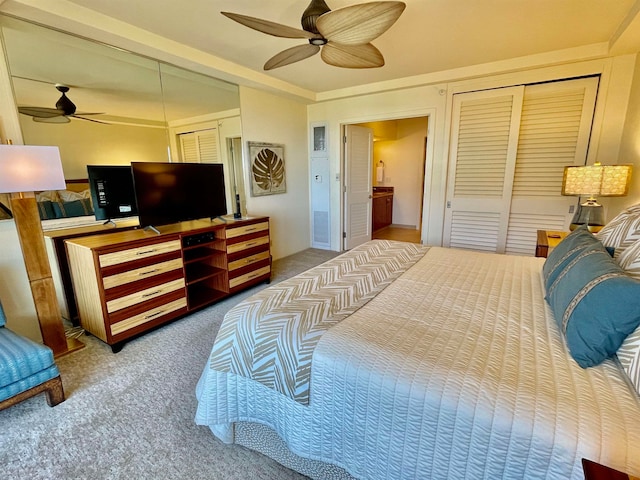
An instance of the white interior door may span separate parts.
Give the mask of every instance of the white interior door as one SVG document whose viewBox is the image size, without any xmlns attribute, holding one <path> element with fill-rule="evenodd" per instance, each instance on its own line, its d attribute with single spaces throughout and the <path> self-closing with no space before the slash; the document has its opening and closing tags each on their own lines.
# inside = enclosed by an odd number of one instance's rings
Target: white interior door
<svg viewBox="0 0 640 480">
<path fill-rule="evenodd" d="M 372 175 L 373 153 L 373 132 L 371 128 L 352 125 L 346 125 L 345 130 L 345 151 L 344 155 L 345 167 L 345 188 L 344 197 L 345 213 L 344 248 L 348 250 L 371 239 L 372 207 Z"/>
</svg>

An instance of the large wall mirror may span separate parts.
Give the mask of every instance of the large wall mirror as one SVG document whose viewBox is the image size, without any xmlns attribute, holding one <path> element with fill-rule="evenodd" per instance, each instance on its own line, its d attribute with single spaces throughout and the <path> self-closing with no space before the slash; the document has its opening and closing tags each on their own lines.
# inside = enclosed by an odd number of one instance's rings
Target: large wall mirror
<svg viewBox="0 0 640 480">
<path fill-rule="evenodd" d="M 30 145 L 57 145 L 60 149 L 66 180 L 87 179 L 86 165 L 119 165 L 137 161 L 210 161 L 228 163 L 225 145 L 241 135 L 238 86 L 223 81 L 99 43 L 4 15 L 0 15 L 0 28 L 16 102 L 20 112 L 19 117 L 24 143 Z M 54 108 L 62 95 L 59 85 L 69 87 L 65 95 L 76 105 L 76 114 L 45 117 L 47 109 Z M 216 154 L 210 158 L 200 157 L 199 132 L 214 132 L 218 142 Z M 236 192 L 232 164 L 227 166 L 228 208 L 232 211 L 231 192 Z M 195 150 L 186 149 L 181 140 L 181 135 L 191 135 L 189 146 L 195 138 Z M 223 123 L 228 127 L 224 136 L 218 134 Z"/>
</svg>

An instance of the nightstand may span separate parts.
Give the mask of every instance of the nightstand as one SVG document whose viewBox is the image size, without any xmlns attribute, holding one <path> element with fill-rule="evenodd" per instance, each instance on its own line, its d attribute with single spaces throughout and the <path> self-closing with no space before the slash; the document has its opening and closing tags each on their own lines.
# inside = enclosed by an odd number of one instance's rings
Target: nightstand
<svg viewBox="0 0 640 480">
<path fill-rule="evenodd" d="M 537 257 L 542 257 L 546 258 L 553 248 L 555 248 L 570 232 L 543 230 L 537 230 L 537 241 L 535 255 Z"/>
<path fill-rule="evenodd" d="M 640 480 L 638 477 L 631 476 L 624 473 L 583 458 L 582 461 L 585 480 Z"/>
</svg>

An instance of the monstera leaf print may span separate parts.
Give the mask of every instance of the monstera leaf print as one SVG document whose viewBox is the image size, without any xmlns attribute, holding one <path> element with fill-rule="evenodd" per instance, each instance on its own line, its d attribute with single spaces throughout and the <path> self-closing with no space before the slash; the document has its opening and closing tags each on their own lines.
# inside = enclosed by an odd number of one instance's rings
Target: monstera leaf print
<svg viewBox="0 0 640 480">
<path fill-rule="evenodd" d="M 285 178 L 285 174 L 284 161 L 272 150 L 268 148 L 263 148 L 256 156 L 252 167 L 252 171 L 254 182 L 258 185 L 260 189 L 267 191 L 277 191 L 283 185 Z"/>
</svg>

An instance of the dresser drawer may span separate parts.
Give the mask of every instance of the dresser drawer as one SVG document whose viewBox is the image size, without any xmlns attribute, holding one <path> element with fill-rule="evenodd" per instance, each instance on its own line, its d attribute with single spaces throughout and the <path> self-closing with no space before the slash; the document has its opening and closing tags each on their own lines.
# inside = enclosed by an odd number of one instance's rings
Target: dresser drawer
<svg viewBox="0 0 640 480">
<path fill-rule="evenodd" d="M 227 253 L 230 254 L 238 252 L 252 248 L 262 245 L 269 244 L 269 235 L 233 244 L 227 245 Z"/>
<path fill-rule="evenodd" d="M 252 255 L 233 261 L 229 262 L 228 266 L 228 270 L 231 271 L 250 265 L 269 258 L 271 253 L 268 250 Z"/>
<path fill-rule="evenodd" d="M 248 234 L 264 231 L 268 232 L 269 228 L 269 222 L 262 222 L 260 223 L 252 224 L 239 227 L 229 228 L 226 229 L 226 238 L 229 239 Z"/>
<path fill-rule="evenodd" d="M 181 250 L 181 245 L 180 240 L 171 240 L 173 241 L 164 242 L 115 252 L 99 255 L 99 264 L 102 268 L 123 263 L 147 258 L 166 253 Z"/>
<path fill-rule="evenodd" d="M 231 279 L 229 282 L 230 288 L 234 288 L 242 284 L 259 277 L 270 273 L 270 266 L 266 266 L 259 269 Z"/>
<path fill-rule="evenodd" d="M 183 263 L 181 258 L 170 260 L 127 271 L 109 276 L 103 277 L 103 286 L 105 290 L 125 284 L 162 274 L 174 270 L 183 268 Z"/>
<path fill-rule="evenodd" d="M 112 313 L 121 309 L 158 297 L 167 293 L 181 289 L 184 289 L 185 285 L 184 277 L 157 286 L 152 287 L 106 302 L 107 310 L 108 313 Z"/>
<path fill-rule="evenodd" d="M 115 336 L 142 324 L 149 322 L 183 308 L 186 308 L 187 304 L 186 298 L 182 297 L 169 303 L 164 304 L 123 320 L 111 325 L 111 334 Z"/>
</svg>

